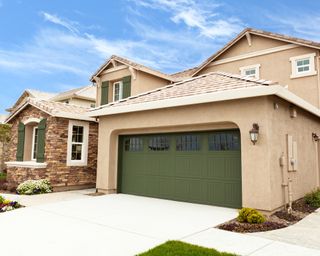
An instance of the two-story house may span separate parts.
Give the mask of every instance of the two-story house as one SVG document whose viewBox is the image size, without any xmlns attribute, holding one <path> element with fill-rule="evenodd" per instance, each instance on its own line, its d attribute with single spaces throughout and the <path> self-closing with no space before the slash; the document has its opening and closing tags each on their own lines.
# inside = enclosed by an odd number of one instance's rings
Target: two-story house
<svg viewBox="0 0 320 256">
<path fill-rule="evenodd" d="M 22 182 L 31 179 L 48 179 L 51 183 L 55 190 L 95 187 L 96 175 L 98 126 L 95 118 L 91 118 L 87 116 L 88 110 L 95 106 L 96 92 L 96 87 L 91 85 L 55 94 L 31 90 L 26 90 L 8 111 L 10 112 L 5 122 L 11 125 L 11 138 L 8 147 L 6 167 L 7 167 L 7 185 L 8 189 L 13 190 Z"/>
<path fill-rule="evenodd" d="M 320 112 L 319 107 L 320 91 L 319 72 L 319 43 L 253 29 L 246 29 L 224 47 L 197 67 L 171 75 L 167 75 L 130 61 L 116 56 L 111 57 L 91 78 L 97 87 L 97 107 L 90 112 L 89 116 L 99 118 L 97 190 L 109 193 L 123 193 L 230 207 L 251 207 L 270 212 L 301 197 L 306 193 L 319 186 L 320 182 L 319 159 Z"/>
</svg>

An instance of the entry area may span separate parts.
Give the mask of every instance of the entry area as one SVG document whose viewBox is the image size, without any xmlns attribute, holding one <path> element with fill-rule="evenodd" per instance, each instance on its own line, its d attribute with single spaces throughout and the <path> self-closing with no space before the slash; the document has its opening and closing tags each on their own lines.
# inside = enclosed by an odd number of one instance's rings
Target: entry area
<svg viewBox="0 0 320 256">
<path fill-rule="evenodd" d="M 157 134 L 121 136 L 119 141 L 118 192 L 121 193 L 166 199 L 235 208 L 240 208 L 242 205 L 241 182 L 241 155 L 240 134 L 239 130 L 225 130 L 221 131 L 216 131 L 181 133 Z"/>
</svg>

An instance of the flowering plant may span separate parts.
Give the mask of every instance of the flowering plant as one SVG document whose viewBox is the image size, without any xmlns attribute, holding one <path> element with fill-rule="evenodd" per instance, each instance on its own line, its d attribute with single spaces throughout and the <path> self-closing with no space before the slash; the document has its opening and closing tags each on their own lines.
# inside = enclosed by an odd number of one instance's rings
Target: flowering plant
<svg viewBox="0 0 320 256">
<path fill-rule="evenodd" d="M 32 195 L 35 194 L 51 193 L 52 192 L 52 188 L 50 183 L 47 179 L 43 179 L 41 180 L 28 180 L 22 183 L 18 186 L 16 190 L 18 194 Z"/>
</svg>

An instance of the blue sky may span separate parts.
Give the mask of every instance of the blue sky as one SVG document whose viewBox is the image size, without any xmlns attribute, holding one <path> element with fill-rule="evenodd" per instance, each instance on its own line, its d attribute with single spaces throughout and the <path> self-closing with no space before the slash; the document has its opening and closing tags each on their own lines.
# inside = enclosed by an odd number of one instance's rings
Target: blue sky
<svg viewBox="0 0 320 256">
<path fill-rule="evenodd" d="M 224 1 L 206 0 L 101 0 L 53 0 L 0 0 L 0 114 L 5 112 L 5 108 L 10 107 L 23 91 L 27 88 L 56 92 L 89 84 L 89 77 L 110 55 L 115 54 L 129 58 L 164 72 L 171 73 L 197 65 L 225 44 L 245 27 L 252 27 L 314 40 L 320 41 L 320 1 L 307 0 L 301 1 L 290 0 L 284 1 L 272 0 L 264 1 L 244 0 L 240 1 L 228 0 Z"/>
</svg>

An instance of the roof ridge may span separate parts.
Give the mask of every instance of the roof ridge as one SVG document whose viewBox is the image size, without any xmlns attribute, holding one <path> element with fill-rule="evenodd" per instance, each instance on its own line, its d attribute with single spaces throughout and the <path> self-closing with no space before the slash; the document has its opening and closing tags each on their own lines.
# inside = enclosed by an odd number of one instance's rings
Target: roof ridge
<svg viewBox="0 0 320 256">
<path fill-rule="evenodd" d="M 205 77 L 213 75 L 217 75 L 231 78 L 236 79 L 243 81 L 249 82 L 253 82 L 259 85 L 263 85 L 266 86 L 278 84 L 279 83 L 275 82 L 269 80 L 259 79 L 247 76 L 243 76 L 235 74 L 225 72 L 221 71 L 215 71 L 207 73 L 198 76 L 189 78 L 175 83 L 171 84 L 142 93 L 128 97 L 124 99 L 114 102 L 112 102 L 106 105 L 100 106 L 96 108 L 91 109 L 90 111 L 93 111 L 111 106 L 112 106 L 118 103 L 124 102 L 140 97 L 154 93 L 173 87 L 192 81 Z"/>
</svg>

